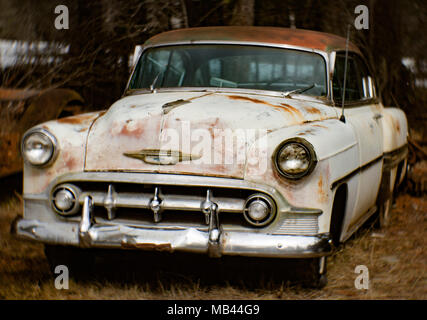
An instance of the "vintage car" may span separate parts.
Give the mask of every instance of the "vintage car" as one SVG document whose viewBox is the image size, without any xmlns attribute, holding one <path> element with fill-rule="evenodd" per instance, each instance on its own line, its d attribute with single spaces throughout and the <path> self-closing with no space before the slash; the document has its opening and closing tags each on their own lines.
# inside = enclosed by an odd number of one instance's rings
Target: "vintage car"
<svg viewBox="0 0 427 320">
<path fill-rule="evenodd" d="M 358 48 L 345 39 L 335 35 L 305 30 L 264 27 L 206 27 L 169 31 L 153 37 L 144 44 L 122 98 L 105 111 L 86 114 L 43 123 L 27 131 L 21 143 L 24 160 L 24 215 L 15 221 L 13 229 L 17 236 L 46 243 L 47 254 L 51 261 L 68 247 L 126 248 L 197 253 L 217 258 L 226 255 L 272 258 L 299 258 L 312 270 L 314 283 L 325 284 L 326 258 L 337 244 L 345 241 L 370 217 L 377 213 L 381 226 L 388 222 L 392 191 L 403 179 L 406 169 L 408 127 L 405 114 L 397 108 L 384 108 L 376 93 L 374 80 Z"/>
</svg>

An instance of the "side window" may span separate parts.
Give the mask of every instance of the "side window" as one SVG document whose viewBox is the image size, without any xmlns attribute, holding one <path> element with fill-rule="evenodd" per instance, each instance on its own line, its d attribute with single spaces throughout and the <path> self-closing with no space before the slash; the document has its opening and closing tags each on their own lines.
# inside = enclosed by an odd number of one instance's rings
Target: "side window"
<svg viewBox="0 0 427 320">
<path fill-rule="evenodd" d="M 348 54 L 346 82 L 345 91 L 345 102 L 354 102 L 368 99 L 373 97 L 372 86 L 372 79 L 369 75 L 368 69 L 362 59 L 360 59 L 356 54 Z M 333 92 L 335 101 L 342 101 L 344 84 L 345 56 L 344 54 L 337 54 L 335 64 L 333 80 Z"/>
</svg>

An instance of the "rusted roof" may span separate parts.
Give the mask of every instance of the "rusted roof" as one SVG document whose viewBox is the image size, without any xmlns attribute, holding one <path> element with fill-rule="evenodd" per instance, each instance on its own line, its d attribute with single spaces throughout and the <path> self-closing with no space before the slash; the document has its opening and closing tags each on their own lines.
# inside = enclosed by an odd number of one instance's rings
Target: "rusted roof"
<svg viewBox="0 0 427 320">
<path fill-rule="evenodd" d="M 150 45 L 188 41 L 205 41 L 209 40 L 216 41 L 231 41 L 254 42 L 277 44 L 284 44 L 315 49 L 328 52 L 336 50 L 344 50 L 346 45 L 346 39 L 342 37 L 332 34 L 308 30 L 271 27 L 239 26 L 224 27 L 208 27 L 179 29 L 158 34 L 147 40 L 145 44 Z M 349 50 L 355 51 L 359 51 L 357 47 L 350 42 L 349 45 Z"/>
</svg>

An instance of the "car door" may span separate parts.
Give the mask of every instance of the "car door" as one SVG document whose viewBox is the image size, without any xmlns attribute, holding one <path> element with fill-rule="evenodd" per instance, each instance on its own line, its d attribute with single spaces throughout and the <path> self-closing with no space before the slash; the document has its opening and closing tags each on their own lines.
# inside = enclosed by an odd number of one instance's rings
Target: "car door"
<svg viewBox="0 0 427 320">
<path fill-rule="evenodd" d="M 348 206 L 342 228 L 344 234 L 342 238 L 350 235 L 364 220 L 363 218 L 374 209 L 381 179 L 382 161 L 383 148 L 382 143 L 381 116 L 378 112 L 376 107 L 378 102 L 375 96 L 375 92 L 372 79 L 364 62 L 356 53 L 349 53 L 348 57 L 344 104 L 345 123 L 354 130 L 357 141 L 359 160 L 359 167 L 354 170 L 348 182 L 348 197 L 347 202 Z M 343 84 L 345 64 L 345 54 L 337 53 L 335 63 L 333 83 L 334 99 L 337 104 L 341 106 L 342 100 Z"/>
</svg>

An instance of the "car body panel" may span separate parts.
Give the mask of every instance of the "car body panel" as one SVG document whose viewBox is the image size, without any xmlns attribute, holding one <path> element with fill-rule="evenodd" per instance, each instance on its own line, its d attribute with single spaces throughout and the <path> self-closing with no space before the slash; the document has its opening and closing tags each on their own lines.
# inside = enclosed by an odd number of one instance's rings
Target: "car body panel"
<svg viewBox="0 0 427 320">
<path fill-rule="evenodd" d="M 198 93 L 184 92 L 182 93 L 164 93 L 137 95 L 126 97 L 114 104 L 106 114 L 95 122 L 89 133 L 87 148 L 85 170 L 90 171 L 126 170 L 131 171 L 190 174 L 243 178 L 244 172 L 246 145 L 251 145 L 256 138 L 284 127 L 337 117 L 335 110 L 322 104 L 274 97 L 237 93 L 218 92 Z M 135 152 L 145 149 L 171 150 L 190 154 L 201 155 L 202 159 L 196 167 L 192 161 L 184 161 L 172 166 L 148 164 L 138 159 L 126 157 L 124 153 Z M 228 147 L 220 140 L 228 134 L 232 138 L 241 134 L 246 143 Z M 170 110 L 165 111 L 164 106 L 175 101 L 182 103 Z M 231 158 L 228 165 L 223 157 L 226 152 Z M 239 154 L 241 161 L 233 161 Z M 106 138 L 110 143 L 105 146 Z M 252 130 L 253 137 L 249 137 Z M 200 144 L 203 137 L 204 144 Z"/>
</svg>

